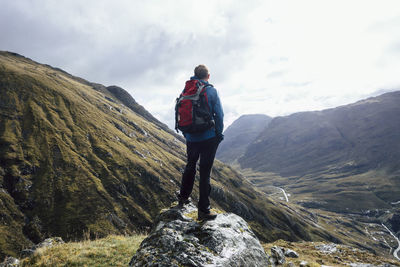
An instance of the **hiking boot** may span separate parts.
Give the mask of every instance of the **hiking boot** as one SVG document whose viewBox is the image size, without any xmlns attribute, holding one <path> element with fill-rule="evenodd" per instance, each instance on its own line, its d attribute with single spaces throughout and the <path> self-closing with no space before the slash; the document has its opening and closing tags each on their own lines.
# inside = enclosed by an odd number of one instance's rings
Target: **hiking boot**
<svg viewBox="0 0 400 267">
<path fill-rule="evenodd" d="M 185 205 L 190 203 L 190 200 L 188 199 L 179 199 L 178 204 L 179 207 L 183 207 Z"/>
<path fill-rule="evenodd" d="M 211 212 L 212 211 L 205 212 L 198 210 L 198 220 L 202 221 L 205 220 L 212 220 L 216 218 L 217 217 L 217 213 Z"/>
<path fill-rule="evenodd" d="M 184 198 L 180 196 L 180 191 L 176 191 L 175 195 L 176 195 L 177 200 L 178 198 L 178 204 L 177 206 L 181 208 L 185 205 L 190 203 L 190 198 L 188 197 L 189 198 Z"/>
</svg>

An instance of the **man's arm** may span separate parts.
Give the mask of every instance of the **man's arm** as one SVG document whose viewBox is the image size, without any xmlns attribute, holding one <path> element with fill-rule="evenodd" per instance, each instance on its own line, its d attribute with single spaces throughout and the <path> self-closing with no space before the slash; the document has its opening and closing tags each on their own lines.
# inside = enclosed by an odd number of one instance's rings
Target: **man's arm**
<svg viewBox="0 0 400 267">
<path fill-rule="evenodd" d="M 223 139 L 223 134 L 222 134 L 224 126 L 223 121 L 224 114 L 220 99 L 217 92 L 215 88 L 212 88 L 215 90 L 211 90 L 211 101 L 212 107 L 213 117 L 215 121 L 215 126 L 216 134 L 218 138 Z"/>
</svg>

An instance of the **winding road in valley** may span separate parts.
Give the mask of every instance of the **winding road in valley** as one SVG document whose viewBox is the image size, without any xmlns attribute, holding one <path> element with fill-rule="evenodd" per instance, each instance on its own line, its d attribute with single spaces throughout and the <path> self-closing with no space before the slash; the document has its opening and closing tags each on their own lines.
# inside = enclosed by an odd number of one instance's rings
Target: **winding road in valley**
<svg viewBox="0 0 400 267">
<path fill-rule="evenodd" d="M 393 255 L 396 259 L 400 261 L 399 254 L 398 254 L 400 250 L 400 241 L 392 232 L 387 226 L 382 223 L 382 225 L 395 239 L 396 241 L 397 239 L 398 245 L 397 249 L 394 250 Z"/>
<path fill-rule="evenodd" d="M 289 202 L 288 194 L 286 192 L 283 188 L 275 186 L 269 185 L 271 186 L 266 186 L 269 187 L 279 189 L 282 193 L 284 197 L 286 202 Z M 246 181 L 247 180 L 253 185 L 256 187 L 258 187 L 257 184 L 256 184 L 246 177 Z M 267 195 L 269 194 L 267 193 L 266 193 Z"/>
<path fill-rule="evenodd" d="M 286 192 L 283 188 L 274 186 L 267 186 L 271 188 L 277 189 L 282 193 L 286 202 L 289 202 L 289 200 L 288 196 Z M 274 195 L 280 193 L 278 192 L 270 194 L 266 193 L 268 195 Z"/>
<path fill-rule="evenodd" d="M 285 198 L 286 202 L 290 202 L 289 201 L 288 197 L 284 189 L 279 187 L 276 188 L 280 189 L 283 194 Z"/>
</svg>

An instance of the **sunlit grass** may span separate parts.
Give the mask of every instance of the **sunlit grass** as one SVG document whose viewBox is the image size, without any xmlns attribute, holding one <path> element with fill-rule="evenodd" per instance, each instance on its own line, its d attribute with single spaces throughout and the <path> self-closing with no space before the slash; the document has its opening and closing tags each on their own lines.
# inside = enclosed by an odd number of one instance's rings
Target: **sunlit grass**
<svg viewBox="0 0 400 267">
<path fill-rule="evenodd" d="M 131 236 L 111 235 L 105 238 L 95 240 L 91 241 L 91 240 L 79 242 L 72 242 L 59 245 L 49 248 L 45 248 L 39 249 L 32 257 L 22 260 L 22 266 L 104 266 L 127 266 L 130 260 L 137 250 L 141 242 L 147 236 L 139 234 Z"/>
</svg>

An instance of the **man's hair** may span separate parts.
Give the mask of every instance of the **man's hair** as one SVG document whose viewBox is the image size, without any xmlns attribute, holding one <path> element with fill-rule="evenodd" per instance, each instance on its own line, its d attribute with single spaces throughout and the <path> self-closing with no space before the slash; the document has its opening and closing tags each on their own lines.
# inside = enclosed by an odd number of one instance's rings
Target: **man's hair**
<svg viewBox="0 0 400 267">
<path fill-rule="evenodd" d="M 199 79 L 204 79 L 208 77 L 209 73 L 209 72 L 208 68 L 204 65 L 201 65 L 197 66 L 194 70 L 194 75 Z"/>
</svg>

